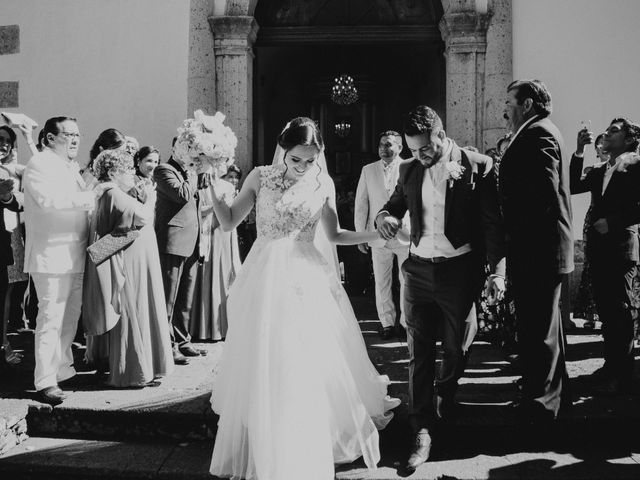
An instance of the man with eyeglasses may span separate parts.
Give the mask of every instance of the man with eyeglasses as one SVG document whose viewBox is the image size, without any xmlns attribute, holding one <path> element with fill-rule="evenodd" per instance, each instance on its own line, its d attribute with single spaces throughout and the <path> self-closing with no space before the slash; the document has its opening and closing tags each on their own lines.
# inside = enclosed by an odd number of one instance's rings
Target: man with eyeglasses
<svg viewBox="0 0 640 480">
<path fill-rule="evenodd" d="M 66 396 L 58 384 L 76 375 L 71 347 L 80 315 L 85 255 L 87 245 L 89 221 L 88 214 L 94 207 L 96 198 L 102 194 L 107 186 L 102 184 L 93 191 L 86 191 L 86 186 L 79 173 L 76 158 L 80 141 L 79 129 L 75 119 L 68 117 L 55 117 L 47 120 L 43 129 L 43 140 L 45 148 L 30 159 L 24 173 L 24 201 L 26 236 L 25 255 L 25 272 L 31 274 L 39 301 L 35 335 L 35 363 L 34 382 L 39 400 L 54 405 L 61 403 Z"/>
<path fill-rule="evenodd" d="M 380 160 L 363 167 L 356 192 L 354 215 L 355 231 L 375 231 L 374 221 L 376 214 L 389 199 L 398 181 L 399 167 L 402 160 L 400 156 L 403 147 L 402 138 L 398 132 L 390 130 L 380 133 L 378 149 Z M 393 268 L 394 256 L 398 261 L 398 270 L 409 254 L 408 241 L 397 238 L 387 240 L 381 239 L 375 242 L 359 245 L 358 249 L 365 255 L 371 247 L 375 287 L 376 308 L 381 325 L 379 334 L 383 340 L 389 340 L 396 335 L 396 308 L 392 296 Z M 398 335 L 404 337 L 405 322 L 404 315 L 401 313 Z M 404 292 L 404 281 L 399 270 L 400 294 L 401 300 Z"/>
</svg>

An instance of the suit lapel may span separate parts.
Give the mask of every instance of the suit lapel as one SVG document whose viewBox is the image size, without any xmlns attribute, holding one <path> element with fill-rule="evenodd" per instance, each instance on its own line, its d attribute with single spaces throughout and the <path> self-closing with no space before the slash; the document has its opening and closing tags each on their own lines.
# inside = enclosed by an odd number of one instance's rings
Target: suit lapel
<svg viewBox="0 0 640 480">
<path fill-rule="evenodd" d="M 619 188 L 617 185 L 621 179 L 622 172 L 618 171 L 617 167 L 611 167 L 615 169 L 612 175 L 605 191 L 602 195 L 602 197 L 609 197 Z M 600 185 L 602 186 L 604 179 L 604 174 L 603 176 L 603 180 Z M 602 191 L 602 187 L 600 190 Z"/>
<path fill-rule="evenodd" d="M 603 195 L 602 190 L 604 180 L 604 176 L 606 169 L 606 165 L 596 170 L 595 174 L 595 180 L 594 184 L 596 188 L 595 187 L 595 192 L 591 193 L 596 195 L 595 196 L 594 200 L 600 200 Z"/>
<path fill-rule="evenodd" d="M 414 174 L 416 193 L 417 204 L 420 212 L 420 218 L 422 218 L 423 212 L 423 205 L 422 188 L 425 174 L 425 170 L 419 162 L 416 166 L 416 173 Z"/>
<path fill-rule="evenodd" d="M 456 201 L 458 188 L 460 183 L 469 182 L 470 175 L 472 175 L 470 165 L 463 164 L 462 159 L 462 153 L 460 148 L 454 143 L 451 155 L 450 160 L 461 164 L 465 170 L 464 171 L 461 178 L 452 182 L 446 179 L 445 214 L 445 228 L 449 218 L 452 208 Z"/>
<path fill-rule="evenodd" d="M 377 181 L 378 183 L 377 187 L 381 189 L 380 191 L 384 192 L 384 193 L 386 197 L 386 186 L 384 180 L 383 161 L 379 159 L 376 163 L 375 168 L 375 176 L 377 177 Z"/>
</svg>

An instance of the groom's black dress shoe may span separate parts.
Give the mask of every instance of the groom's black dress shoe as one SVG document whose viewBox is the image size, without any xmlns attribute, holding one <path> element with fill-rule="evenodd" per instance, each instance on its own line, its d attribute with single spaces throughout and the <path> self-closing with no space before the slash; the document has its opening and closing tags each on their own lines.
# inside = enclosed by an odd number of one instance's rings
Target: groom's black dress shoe
<svg viewBox="0 0 640 480">
<path fill-rule="evenodd" d="M 393 338 L 395 333 L 395 331 L 394 327 L 390 326 L 386 327 L 381 327 L 379 331 L 380 337 L 383 340 L 389 340 Z"/>
<path fill-rule="evenodd" d="M 63 402 L 67 395 L 56 385 L 37 391 L 37 399 L 42 402 L 54 406 L 61 404 Z"/>
<path fill-rule="evenodd" d="M 397 325 L 396 330 L 396 335 L 398 339 L 402 341 L 406 341 L 407 339 L 407 332 L 405 328 L 401 325 Z"/>
<path fill-rule="evenodd" d="M 416 436 L 415 441 L 415 445 L 411 453 L 406 466 L 406 471 L 412 472 L 416 470 L 419 466 L 427 461 L 429 457 L 431 448 L 431 437 L 426 429 L 422 429 Z"/>
<path fill-rule="evenodd" d="M 446 421 L 451 420 L 453 417 L 456 404 L 451 397 L 445 396 L 435 395 L 435 409 L 438 420 Z"/>
</svg>

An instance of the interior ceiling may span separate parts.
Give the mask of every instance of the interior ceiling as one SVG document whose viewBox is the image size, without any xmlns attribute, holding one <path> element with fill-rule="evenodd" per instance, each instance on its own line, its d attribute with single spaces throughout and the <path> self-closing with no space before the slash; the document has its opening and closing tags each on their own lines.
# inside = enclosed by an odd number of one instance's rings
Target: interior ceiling
<svg viewBox="0 0 640 480">
<path fill-rule="evenodd" d="M 377 25 L 438 25 L 443 13 L 441 0 L 264 0 L 259 2 L 255 11 L 255 17 L 260 27 L 305 26 L 354 26 Z"/>
</svg>

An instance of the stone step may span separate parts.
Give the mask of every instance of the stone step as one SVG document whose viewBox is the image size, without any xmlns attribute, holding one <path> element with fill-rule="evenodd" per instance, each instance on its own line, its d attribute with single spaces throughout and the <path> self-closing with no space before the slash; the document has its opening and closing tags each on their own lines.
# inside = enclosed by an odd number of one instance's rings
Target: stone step
<svg viewBox="0 0 640 480">
<path fill-rule="evenodd" d="M 13 399 L 0 399 L 0 455 L 4 454 L 27 439 L 27 422 L 26 418 L 28 410 L 24 402 Z"/>
<path fill-rule="evenodd" d="M 125 478 L 131 480 L 217 480 L 208 474 L 213 442 L 125 442 L 32 437 L 0 458 L 0 477 L 15 480 L 82 480 Z M 611 447 L 605 439 L 599 439 L 599 451 L 586 451 L 571 445 L 566 450 L 538 449 L 523 449 L 507 437 L 502 437 L 502 445 L 489 450 L 479 443 L 474 449 L 450 443 L 443 447 L 433 449 L 430 461 L 420 467 L 409 477 L 414 480 L 459 479 L 543 479 L 554 478 L 577 479 L 640 479 L 640 454 L 621 447 Z M 402 469 L 404 455 L 396 450 L 382 448 L 383 457 L 377 470 L 367 470 L 361 462 L 336 467 L 336 480 L 396 480 L 408 476 Z M 281 479 L 286 480 L 306 480 L 307 476 L 301 475 L 300 479 Z"/>
<path fill-rule="evenodd" d="M 80 372 L 71 385 L 63 386 L 70 394 L 63 404 L 55 408 L 24 398 L 21 403 L 29 406 L 27 419 L 29 435 L 109 440 L 146 439 L 189 441 L 214 439 L 217 417 L 211 410 L 209 401 L 213 374 L 223 347 L 221 343 L 202 343 L 197 346 L 208 350 L 208 356 L 193 358 L 189 366 L 179 367 L 157 387 L 137 390 L 113 390 L 96 383 L 92 372 Z M 490 442 L 495 431 L 517 432 L 515 417 L 510 405 L 518 393 L 513 383 L 518 377 L 499 350 L 487 342 L 479 341 L 474 344 L 472 356 L 456 396 L 460 404 L 457 424 L 447 428 L 466 437 Z M 569 365 L 576 404 L 566 420 L 574 430 L 606 432 L 635 425 L 640 431 L 640 410 L 633 396 L 608 398 L 591 396 L 592 383 L 590 373 L 601 365 L 602 359 L 592 359 L 601 342 L 596 335 L 571 335 L 569 354 L 574 356 Z M 396 431 L 400 438 L 408 438 L 407 413 L 407 351 L 405 343 L 396 341 L 381 342 L 373 328 L 377 322 L 364 319 L 361 325 L 372 360 L 392 381 L 388 392 L 404 401 L 396 411 L 396 417 L 383 434 L 383 438 Z M 25 397 L 24 391 L 17 388 L 5 394 Z"/>
<path fill-rule="evenodd" d="M 211 410 L 210 402 L 212 375 L 222 350 L 222 343 L 204 343 L 197 346 L 208 351 L 208 356 L 193 358 L 188 366 L 176 366 L 174 372 L 162 380 L 160 386 L 141 389 L 110 389 L 97 382 L 93 371 L 81 372 L 67 384 L 61 386 L 69 395 L 61 405 L 54 407 L 36 401 L 35 392 L 13 391 L 3 392 L 5 396 L 23 397 L 12 401 L 22 403 L 25 413 L 28 407 L 27 421 L 29 434 L 37 436 L 58 436 L 75 438 L 123 440 L 128 439 L 151 439 L 189 441 L 213 439 L 218 417 Z"/>
</svg>

